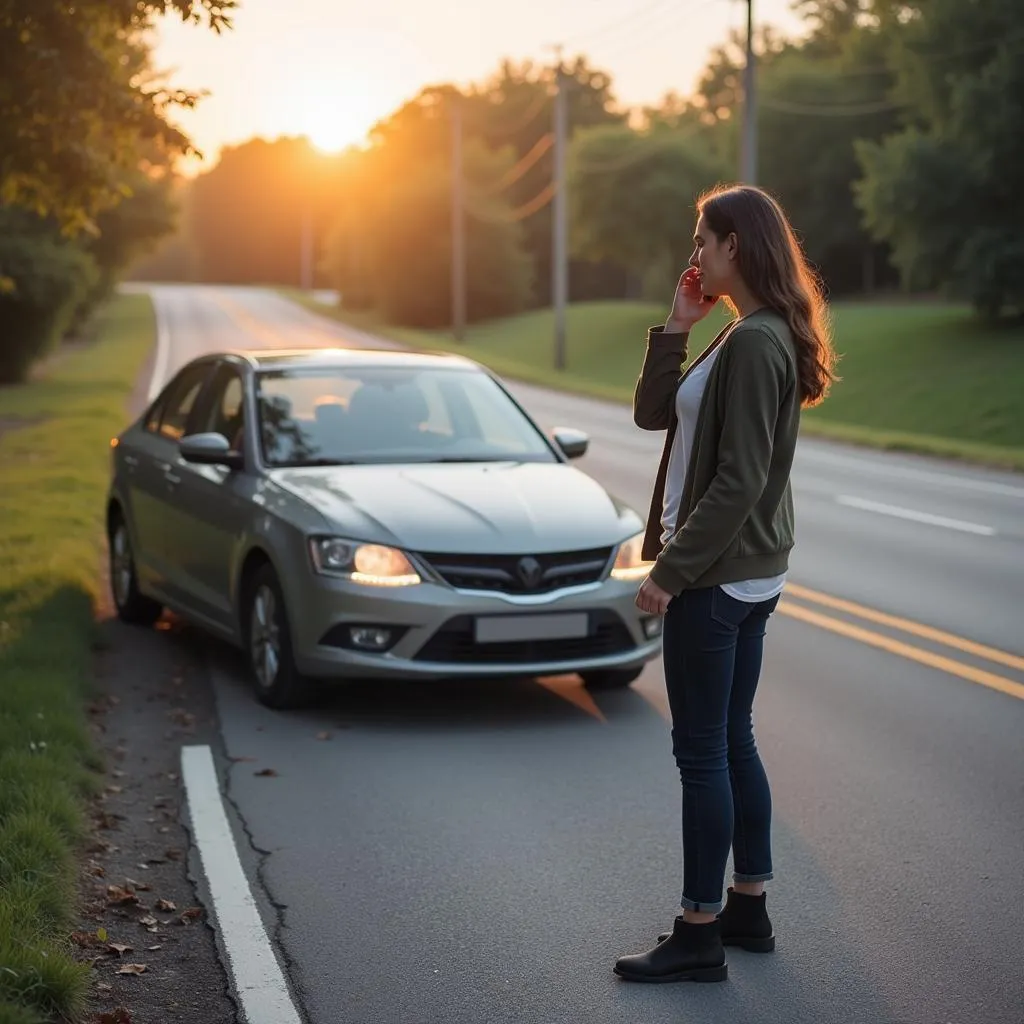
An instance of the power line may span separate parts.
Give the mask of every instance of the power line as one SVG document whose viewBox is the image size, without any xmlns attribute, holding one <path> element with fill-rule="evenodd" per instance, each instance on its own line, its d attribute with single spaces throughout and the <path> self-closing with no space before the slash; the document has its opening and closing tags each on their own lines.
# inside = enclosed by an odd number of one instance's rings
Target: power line
<svg viewBox="0 0 1024 1024">
<path fill-rule="evenodd" d="M 834 117 L 856 117 L 889 112 L 905 109 L 908 104 L 898 101 L 867 101 L 862 103 L 832 104 L 803 104 L 774 98 L 762 99 L 761 106 L 781 113 L 803 116 Z"/>
<path fill-rule="evenodd" d="M 581 42 L 591 43 L 594 39 L 598 39 L 610 32 L 616 32 L 624 27 L 636 23 L 641 19 L 656 12 L 660 8 L 668 6 L 674 0 L 655 0 L 640 9 L 604 25 L 583 33 L 569 40 L 567 45 L 575 50 Z"/>
<path fill-rule="evenodd" d="M 494 134 L 513 136 L 517 135 L 531 124 L 536 117 L 543 111 L 551 98 L 543 83 L 537 83 L 542 86 L 537 91 L 535 96 L 519 120 L 514 122 L 512 126 L 501 126 L 495 129 Z"/>
<path fill-rule="evenodd" d="M 525 175 L 554 144 L 554 136 L 552 132 L 547 132 L 515 165 L 503 174 L 495 181 L 485 186 L 474 188 L 475 195 L 486 196 L 502 191 Z"/>
<path fill-rule="evenodd" d="M 522 221 L 538 212 L 550 203 L 554 197 L 556 190 L 556 183 L 552 181 L 539 193 L 526 203 L 506 213 L 496 213 L 484 210 L 481 206 L 474 206 L 470 211 L 475 219 L 495 224 L 504 224 Z"/>
</svg>

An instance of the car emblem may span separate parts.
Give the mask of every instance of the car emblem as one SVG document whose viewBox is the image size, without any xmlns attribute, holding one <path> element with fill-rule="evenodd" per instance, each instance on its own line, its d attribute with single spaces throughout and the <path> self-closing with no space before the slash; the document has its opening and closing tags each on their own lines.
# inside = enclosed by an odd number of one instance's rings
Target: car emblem
<svg viewBox="0 0 1024 1024">
<path fill-rule="evenodd" d="M 531 556 L 527 556 L 519 560 L 517 567 L 518 576 L 526 588 L 533 588 L 539 583 L 542 575 L 542 568 L 537 559 Z"/>
</svg>

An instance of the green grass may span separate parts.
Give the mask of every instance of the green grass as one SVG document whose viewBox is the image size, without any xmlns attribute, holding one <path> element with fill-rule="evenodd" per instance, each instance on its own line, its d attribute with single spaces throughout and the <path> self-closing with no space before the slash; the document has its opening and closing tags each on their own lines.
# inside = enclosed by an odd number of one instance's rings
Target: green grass
<svg viewBox="0 0 1024 1024">
<path fill-rule="evenodd" d="M 3 481 L 3 506 L 0 518 L 0 1024 L 32 1024 L 58 1018 L 73 1019 L 84 1007 L 89 971 L 71 958 L 68 937 L 77 919 L 77 854 L 84 831 L 84 800 L 96 790 L 98 761 L 89 739 L 82 703 L 89 691 L 95 633 L 94 615 L 110 438 L 124 428 L 127 400 L 154 335 L 152 309 L 145 295 L 117 298 L 99 318 L 96 342 L 60 358 L 42 379 L 20 387 L 0 389 L 0 477 Z"/>
<path fill-rule="evenodd" d="M 966 308 L 926 303 L 836 303 L 833 314 L 841 380 L 823 405 L 804 414 L 803 432 L 875 447 L 911 450 L 1024 470 L 1024 326 L 989 326 L 975 319 Z M 553 370 L 553 316 L 548 309 L 472 326 L 461 346 L 446 332 L 403 329 L 383 324 L 371 314 L 353 314 L 324 306 L 299 293 L 289 290 L 286 295 L 315 311 L 415 347 L 460 351 L 508 377 L 629 403 L 641 360 L 647 326 L 664 320 L 665 305 L 636 302 L 601 302 L 573 304 L 568 311 L 567 370 Z M 718 310 L 696 329 L 691 354 L 701 352 L 727 319 Z"/>
</svg>

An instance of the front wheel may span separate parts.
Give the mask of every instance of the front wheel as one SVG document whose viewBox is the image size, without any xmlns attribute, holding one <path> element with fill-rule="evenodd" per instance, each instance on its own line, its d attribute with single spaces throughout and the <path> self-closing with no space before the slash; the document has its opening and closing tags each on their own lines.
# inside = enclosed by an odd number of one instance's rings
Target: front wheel
<svg viewBox="0 0 1024 1024">
<path fill-rule="evenodd" d="M 257 698 L 266 706 L 276 709 L 296 708 L 306 703 L 310 696 L 310 684 L 297 670 L 294 662 L 290 629 L 282 590 L 273 568 L 267 563 L 256 572 L 250 583 L 246 611 L 246 654 Z"/>
<path fill-rule="evenodd" d="M 121 513 L 117 512 L 112 517 L 108 534 L 110 587 L 118 617 L 124 622 L 135 625 L 152 626 L 162 614 L 162 605 L 143 595 L 139 590 L 129 531 Z"/>
<path fill-rule="evenodd" d="M 642 675 L 644 665 L 629 668 L 596 670 L 580 673 L 586 687 L 593 690 L 608 690 L 626 688 Z"/>
</svg>

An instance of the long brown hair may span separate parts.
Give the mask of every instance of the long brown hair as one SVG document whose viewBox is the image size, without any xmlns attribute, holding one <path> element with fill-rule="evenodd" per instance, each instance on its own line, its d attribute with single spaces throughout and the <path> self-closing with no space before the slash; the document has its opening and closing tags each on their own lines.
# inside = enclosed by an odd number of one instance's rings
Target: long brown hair
<svg viewBox="0 0 1024 1024">
<path fill-rule="evenodd" d="M 826 300 L 820 280 L 811 267 L 782 208 L 776 200 L 758 188 L 747 186 L 735 186 L 717 189 L 700 197 L 698 207 L 709 229 L 722 241 L 735 232 L 739 273 L 755 297 L 783 317 L 788 323 L 795 343 L 801 403 L 805 406 L 814 406 L 824 399 L 832 382 L 837 379 L 833 371 L 836 361 Z"/>
</svg>

